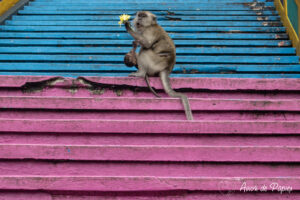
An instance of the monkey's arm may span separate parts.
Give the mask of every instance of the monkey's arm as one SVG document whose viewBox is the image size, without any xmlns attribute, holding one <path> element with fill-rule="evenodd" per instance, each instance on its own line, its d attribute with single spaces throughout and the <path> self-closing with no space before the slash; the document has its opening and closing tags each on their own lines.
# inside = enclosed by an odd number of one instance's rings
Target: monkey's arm
<svg viewBox="0 0 300 200">
<path fill-rule="evenodd" d="M 146 38 L 136 32 L 130 27 L 130 23 L 127 21 L 126 20 L 125 25 L 126 29 L 129 34 L 142 46 L 147 49 L 151 48 L 153 43 L 155 42 L 153 40 L 153 42 L 146 40 Z"/>
</svg>

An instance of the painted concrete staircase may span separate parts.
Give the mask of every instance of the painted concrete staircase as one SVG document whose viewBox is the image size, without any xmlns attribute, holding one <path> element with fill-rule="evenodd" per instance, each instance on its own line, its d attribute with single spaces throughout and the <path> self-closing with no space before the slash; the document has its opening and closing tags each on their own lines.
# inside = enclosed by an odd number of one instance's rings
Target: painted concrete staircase
<svg viewBox="0 0 300 200">
<path fill-rule="evenodd" d="M 190 0 L 164 4 L 159 1 L 149 1 L 145 4 L 137 3 L 125 4 L 123 0 L 101 3 L 105 1 L 36 0 L 31 3 L 0 28 L 0 57 L 1 61 L 0 94 L 0 199 L 56 199 L 212 199 L 294 199 L 300 199 L 300 146 L 300 84 L 298 59 L 270 1 L 213 0 L 200 2 Z M 119 14 L 124 13 L 132 14 L 137 10 L 148 8 L 156 13 L 160 22 L 171 34 L 177 46 L 178 60 L 172 79 L 172 88 L 186 93 L 190 100 L 195 120 L 186 122 L 180 101 L 166 96 L 158 79 L 150 78 L 151 84 L 163 98 L 156 98 L 150 93 L 142 79 L 125 77 L 132 69 L 124 67 L 122 63 L 123 54 L 130 49 L 131 38 L 117 24 Z M 265 185 L 265 191 L 245 191 L 244 185 L 249 190 L 259 190 Z"/>
</svg>

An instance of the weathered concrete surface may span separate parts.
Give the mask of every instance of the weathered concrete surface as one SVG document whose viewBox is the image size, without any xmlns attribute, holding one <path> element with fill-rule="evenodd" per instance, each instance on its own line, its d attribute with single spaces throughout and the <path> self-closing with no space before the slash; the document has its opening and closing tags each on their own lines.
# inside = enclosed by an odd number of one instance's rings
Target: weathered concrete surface
<svg viewBox="0 0 300 200">
<path fill-rule="evenodd" d="M 297 91 L 300 89 L 300 80 L 296 78 L 294 79 L 266 79 L 244 78 L 172 78 L 171 82 L 173 89 L 188 88 L 194 89 L 213 90 L 270 90 L 274 90 L 275 87 L 277 91 L 278 90 Z M 126 77 L 78 77 L 74 83 L 74 79 L 70 78 L 50 76 L 5 76 L 1 75 L 0 78 L 0 87 L 19 87 L 24 86 L 28 83 L 32 83 L 49 82 L 53 85 L 66 85 L 73 84 L 80 85 L 80 83 L 85 84 L 97 84 L 101 85 L 126 86 L 147 87 L 146 83 L 142 78 Z M 159 78 L 151 77 L 150 80 L 152 87 L 158 89 L 163 89 L 161 84 Z"/>
<path fill-rule="evenodd" d="M 70 98 L 66 97 L 35 97 L 3 96 L 0 100 L 0 108 L 8 107 L 12 109 L 19 109 L 23 108 L 30 109 L 47 109 L 51 110 L 56 109 L 83 110 L 83 109 L 102 110 L 122 110 L 126 111 L 131 110 L 140 110 L 163 111 L 175 111 L 182 110 L 179 99 L 169 98 L 107 98 L 79 97 Z M 232 99 L 190 98 L 189 100 L 193 111 L 210 111 L 214 110 L 223 111 L 300 111 L 300 100 L 287 100 L 283 99 L 279 100 L 244 99 Z"/>
<path fill-rule="evenodd" d="M 157 100 L 145 87 L 143 80 L 128 78 L 92 78 L 88 81 L 80 79 L 45 77 L 15 77 L 8 79 L 1 77 L 4 81 L 0 87 L 0 194 L 2 199 L 99 199 L 212 199 L 295 199 L 299 198 L 300 176 L 299 154 L 300 112 L 299 104 L 300 90 L 298 79 L 282 79 L 278 80 L 264 79 L 208 79 L 196 78 L 189 81 L 193 88 L 188 90 L 183 78 L 172 78 L 172 84 L 189 96 L 196 121 L 186 121 L 180 101 L 163 95 L 161 86 L 157 79 L 153 78 L 152 83 L 163 97 Z M 240 190 L 245 181 L 249 190 L 267 185 L 267 192 Z M 277 184 L 280 189 L 272 191 L 270 184 Z"/>
</svg>

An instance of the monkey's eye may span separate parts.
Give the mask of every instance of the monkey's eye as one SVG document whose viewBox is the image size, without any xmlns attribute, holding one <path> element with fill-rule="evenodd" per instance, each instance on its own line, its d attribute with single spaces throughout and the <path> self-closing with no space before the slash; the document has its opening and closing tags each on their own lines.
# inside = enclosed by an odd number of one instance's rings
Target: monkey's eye
<svg viewBox="0 0 300 200">
<path fill-rule="evenodd" d="M 144 18 L 142 17 L 146 17 L 148 16 L 144 13 L 140 13 L 139 12 L 138 17 Z"/>
</svg>

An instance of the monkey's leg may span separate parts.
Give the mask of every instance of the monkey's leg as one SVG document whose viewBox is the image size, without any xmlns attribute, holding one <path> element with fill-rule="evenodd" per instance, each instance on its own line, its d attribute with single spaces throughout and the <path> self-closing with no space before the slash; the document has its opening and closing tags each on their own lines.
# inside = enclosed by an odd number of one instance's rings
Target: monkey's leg
<svg viewBox="0 0 300 200">
<path fill-rule="evenodd" d="M 165 91 L 169 96 L 174 97 L 181 98 L 181 100 L 183 104 L 186 116 L 188 120 L 193 120 L 193 117 L 188 98 L 184 94 L 176 92 L 171 88 L 169 76 L 169 72 L 165 70 L 164 70 L 159 73 L 159 75 L 160 77 Z"/>
<path fill-rule="evenodd" d="M 156 97 L 160 97 L 154 90 L 150 85 L 148 76 L 144 70 L 139 70 L 136 72 L 130 73 L 129 76 L 132 77 L 141 77 L 145 79 L 147 85 L 150 90 Z"/>
<path fill-rule="evenodd" d="M 130 77 L 140 77 L 145 78 L 146 74 L 146 71 L 138 69 L 140 70 L 137 71 L 129 74 Z"/>
</svg>

